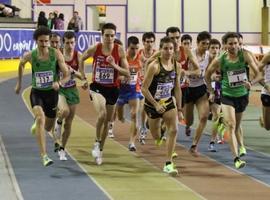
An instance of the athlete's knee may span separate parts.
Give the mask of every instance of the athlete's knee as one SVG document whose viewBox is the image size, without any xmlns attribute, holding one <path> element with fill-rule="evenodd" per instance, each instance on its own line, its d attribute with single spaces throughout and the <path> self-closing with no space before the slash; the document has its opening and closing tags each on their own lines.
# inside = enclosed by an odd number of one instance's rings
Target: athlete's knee
<svg viewBox="0 0 270 200">
<path fill-rule="evenodd" d="M 59 115 L 63 118 L 67 118 L 70 112 L 68 108 L 64 108 L 59 110 Z"/>
<path fill-rule="evenodd" d="M 130 115 L 131 115 L 131 119 L 132 121 L 136 120 L 136 118 L 137 114 L 135 110 L 131 110 Z"/>
<path fill-rule="evenodd" d="M 235 130 L 236 126 L 235 122 L 233 121 L 231 121 L 227 120 L 226 122 L 225 120 L 225 124 L 227 128 L 227 129 L 231 130 Z"/>
<path fill-rule="evenodd" d="M 201 123 L 206 123 L 208 119 L 208 115 L 204 114 L 205 115 L 202 115 L 199 119 Z"/>
<path fill-rule="evenodd" d="M 44 125 L 45 123 L 45 116 L 43 112 L 40 112 L 36 114 L 35 119 L 35 120 L 37 124 L 41 124 Z"/>
</svg>

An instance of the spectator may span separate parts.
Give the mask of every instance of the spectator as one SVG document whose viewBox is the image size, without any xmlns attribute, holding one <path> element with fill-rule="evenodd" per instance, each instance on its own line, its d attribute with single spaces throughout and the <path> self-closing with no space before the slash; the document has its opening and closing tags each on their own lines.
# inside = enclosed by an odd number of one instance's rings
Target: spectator
<svg viewBox="0 0 270 200">
<path fill-rule="evenodd" d="M 47 27 L 48 21 L 45 15 L 45 12 L 44 11 L 40 11 L 37 24 L 37 28 L 42 27 L 40 26 L 44 26 Z"/>
<path fill-rule="evenodd" d="M 75 22 L 74 18 L 70 18 L 72 19 L 69 21 L 67 29 L 69 30 L 73 30 L 74 32 L 78 32 L 79 31 L 78 27 L 75 26 Z"/>
<path fill-rule="evenodd" d="M 64 14 L 62 13 L 60 13 L 59 16 L 55 21 L 55 29 L 60 30 L 64 30 Z"/>
<path fill-rule="evenodd" d="M 51 11 L 49 14 L 48 21 L 48 27 L 49 29 L 53 29 L 54 28 L 53 25 L 53 21 L 54 15 Z"/>
<path fill-rule="evenodd" d="M 75 21 L 75 27 L 79 28 L 77 29 L 79 30 L 83 30 L 83 23 L 81 18 L 78 14 L 78 11 L 74 11 L 73 16 L 73 17 Z"/>
</svg>

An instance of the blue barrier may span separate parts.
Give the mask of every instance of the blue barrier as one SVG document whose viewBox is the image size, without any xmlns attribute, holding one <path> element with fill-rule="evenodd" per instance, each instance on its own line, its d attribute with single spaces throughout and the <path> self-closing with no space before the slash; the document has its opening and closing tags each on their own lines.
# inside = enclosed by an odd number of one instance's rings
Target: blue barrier
<svg viewBox="0 0 270 200">
<path fill-rule="evenodd" d="M 33 34 L 34 30 L 28 29 L 22 30 L 21 28 L 20 30 L 16 29 L 0 29 L 0 59 L 4 59 L 17 58 L 21 56 L 24 52 L 29 51 L 35 48 L 36 47 L 36 43 L 33 39 Z M 101 41 L 101 33 L 96 31 L 81 31 L 77 33 L 76 34 L 77 40 L 76 49 L 81 52 L 82 52 L 86 50 L 91 46 Z M 61 35 L 63 35 L 65 31 L 54 31 L 57 32 Z M 117 33 L 117 37 L 120 38 L 120 33 Z"/>
</svg>

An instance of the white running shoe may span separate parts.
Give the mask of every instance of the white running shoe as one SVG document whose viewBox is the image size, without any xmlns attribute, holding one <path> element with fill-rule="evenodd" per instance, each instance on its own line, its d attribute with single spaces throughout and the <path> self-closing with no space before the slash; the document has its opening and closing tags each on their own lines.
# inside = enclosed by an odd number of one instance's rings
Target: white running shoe
<svg viewBox="0 0 270 200">
<path fill-rule="evenodd" d="M 68 160 L 66 156 L 66 152 L 62 149 L 58 151 L 59 159 L 62 161 L 67 161 Z"/>
<path fill-rule="evenodd" d="M 95 142 L 94 145 L 93 149 L 92 150 L 92 155 L 94 158 L 97 165 L 100 165 L 102 162 L 101 154 L 100 147 L 100 143 L 99 142 Z M 101 157 L 101 163 L 99 160 Z"/>
<path fill-rule="evenodd" d="M 113 129 L 111 127 L 108 131 L 108 137 L 110 138 L 114 138 Z"/>
<path fill-rule="evenodd" d="M 97 165 L 101 165 L 103 160 L 102 157 L 102 151 L 100 151 L 99 156 L 95 158 L 95 161 Z"/>
</svg>

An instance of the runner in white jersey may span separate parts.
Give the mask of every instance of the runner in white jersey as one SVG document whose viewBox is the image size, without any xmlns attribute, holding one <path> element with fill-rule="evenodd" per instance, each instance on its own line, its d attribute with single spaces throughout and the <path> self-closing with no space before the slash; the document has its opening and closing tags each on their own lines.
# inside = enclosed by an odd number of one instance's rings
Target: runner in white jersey
<svg viewBox="0 0 270 200">
<path fill-rule="evenodd" d="M 269 116 L 270 108 L 270 52 L 266 53 L 268 54 L 265 54 L 261 61 L 259 68 L 260 70 L 264 70 L 264 86 L 261 91 L 262 110 L 262 117 L 260 118 L 260 122 L 262 126 L 263 127 L 267 130 L 270 130 L 270 114 Z"/>
<path fill-rule="evenodd" d="M 193 53 L 197 58 L 201 72 L 199 76 L 189 76 L 189 86 L 186 92 L 184 100 L 185 100 L 185 108 L 184 106 L 185 111 L 186 125 L 188 129 L 193 123 L 194 117 L 193 113 L 194 111 L 194 105 L 196 106 L 198 113 L 199 123 L 195 131 L 195 136 L 194 136 L 192 144 L 190 148 L 190 153 L 195 156 L 198 156 L 199 154 L 197 150 L 197 146 L 207 122 L 209 111 L 209 106 L 207 92 L 207 88 L 205 83 L 204 78 L 205 71 L 209 64 L 209 54 L 208 49 L 209 43 L 211 36 L 208 32 L 204 31 L 198 34 L 197 39 L 197 48 L 193 49 Z M 193 70 L 193 66 L 191 63 L 189 66 L 189 70 Z"/>
</svg>

